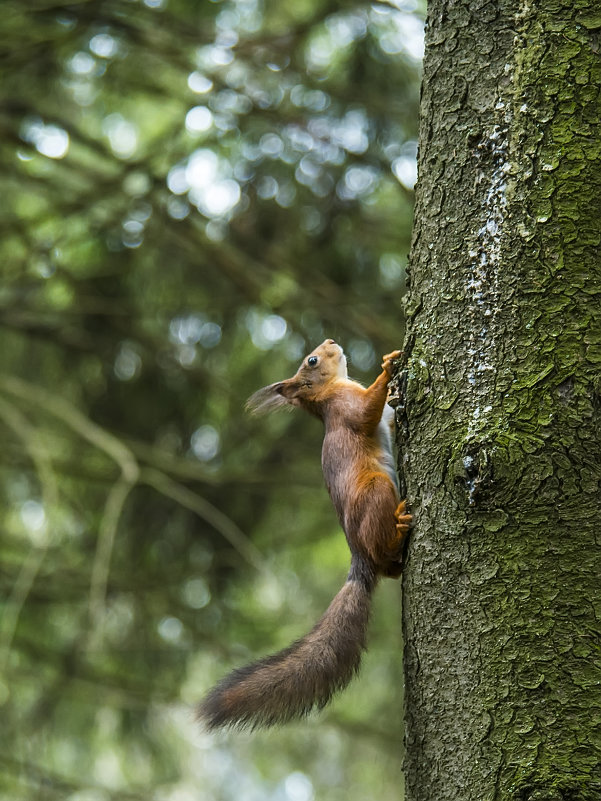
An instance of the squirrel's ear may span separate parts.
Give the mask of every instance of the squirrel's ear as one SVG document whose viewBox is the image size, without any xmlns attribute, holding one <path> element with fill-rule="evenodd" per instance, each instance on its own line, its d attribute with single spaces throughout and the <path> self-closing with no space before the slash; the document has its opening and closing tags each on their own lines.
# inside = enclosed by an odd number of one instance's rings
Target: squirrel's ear
<svg viewBox="0 0 601 801">
<path fill-rule="evenodd" d="M 249 398 L 246 403 L 246 409 L 253 414 L 257 414 L 266 413 L 275 409 L 288 406 L 291 401 L 292 396 L 289 381 L 281 381 L 260 389 Z"/>
<path fill-rule="evenodd" d="M 296 399 L 301 393 L 302 387 L 308 386 L 294 378 L 292 378 L 276 384 L 276 391 L 287 400 L 287 402 L 297 405 Z"/>
</svg>

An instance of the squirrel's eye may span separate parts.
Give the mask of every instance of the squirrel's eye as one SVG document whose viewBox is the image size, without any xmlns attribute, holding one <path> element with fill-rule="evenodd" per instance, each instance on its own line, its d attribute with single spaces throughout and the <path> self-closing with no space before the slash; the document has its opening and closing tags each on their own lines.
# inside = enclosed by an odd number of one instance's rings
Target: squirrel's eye
<svg viewBox="0 0 601 801">
<path fill-rule="evenodd" d="M 318 357 L 316 356 L 311 356 L 307 358 L 307 362 L 308 366 L 312 367 L 318 364 Z"/>
</svg>

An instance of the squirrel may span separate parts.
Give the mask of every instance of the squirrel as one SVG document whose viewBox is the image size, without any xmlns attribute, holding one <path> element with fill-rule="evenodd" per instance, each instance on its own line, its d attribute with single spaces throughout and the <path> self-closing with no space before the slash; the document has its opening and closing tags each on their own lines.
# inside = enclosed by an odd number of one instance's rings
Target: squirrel
<svg viewBox="0 0 601 801">
<path fill-rule="evenodd" d="M 287 405 L 303 408 L 324 421 L 325 431 L 322 452 L 322 465 L 325 481 L 351 552 L 350 572 L 345 583 L 321 618 L 309 633 L 283 650 L 230 673 L 212 689 L 196 710 L 198 718 L 209 730 L 225 726 L 255 728 L 288 722 L 326 705 L 334 693 L 347 685 L 358 670 L 365 644 L 372 593 L 380 576 L 399 577 L 402 571 L 402 550 L 413 520 L 400 498 L 392 454 L 391 435 L 393 412 L 386 402 L 393 361 L 402 354 L 397 350 L 383 357 L 382 372 L 368 388 L 348 378 L 344 351 L 333 339 L 327 339 L 305 358 L 295 376 L 260 389 L 248 399 L 247 408 L 256 414 Z"/>
</svg>

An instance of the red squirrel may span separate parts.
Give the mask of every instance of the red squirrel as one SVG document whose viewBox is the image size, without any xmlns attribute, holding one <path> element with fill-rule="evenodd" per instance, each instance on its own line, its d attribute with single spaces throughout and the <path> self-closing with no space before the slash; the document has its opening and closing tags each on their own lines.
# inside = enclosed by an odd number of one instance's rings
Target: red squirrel
<svg viewBox="0 0 601 801">
<path fill-rule="evenodd" d="M 254 412 L 262 412 L 290 404 L 304 409 L 323 420 L 325 431 L 322 452 L 322 467 L 326 485 L 347 539 L 351 554 L 350 572 L 345 583 L 321 618 L 309 633 L 280 652 L 233 671 L 212 689 L 198 708 L 198 718 L 210 729 L 226 726 L 257 727 L 283 723 L 326 705 L 334 692 L 346 686 L 358 670 L 362 652 L 365 648 L 371 595 L 380 576 L 398 577 L 401 573 L 403 543 L 412 523 L 404 502 L 400 500 L 391 447 L 391 422 L 393 411 L 386 403 L 388 384 L 394 359 L 401 355 L 398 350 L 383 357 L 382 372 L 368 389 L 348 378 L 345 353 L 333 339 L 327 339 L 306 357 L 294 376 L 261 389 L 248 400 L 247 407 Z"/>
</svg>

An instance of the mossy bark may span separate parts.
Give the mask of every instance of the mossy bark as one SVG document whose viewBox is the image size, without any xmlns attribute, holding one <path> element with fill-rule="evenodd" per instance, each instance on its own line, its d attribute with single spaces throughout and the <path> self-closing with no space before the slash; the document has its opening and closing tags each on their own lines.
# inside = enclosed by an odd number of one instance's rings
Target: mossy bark
<svg viewBox="0 0 601 801">
<path fill-rule="evenodd" d="M 598 0 L 545 0 L 517 3 L 507 0 L 430 0 L 426 39 L 415 232 L 412 249 L 405 367 L 398 379 L 401 470 L 416 523 L 409 547 L 403 585 L 406 677 L 406 780 L 408 801 L 600 801 L 601 789 L 601 7 Z"/>
</svg>

